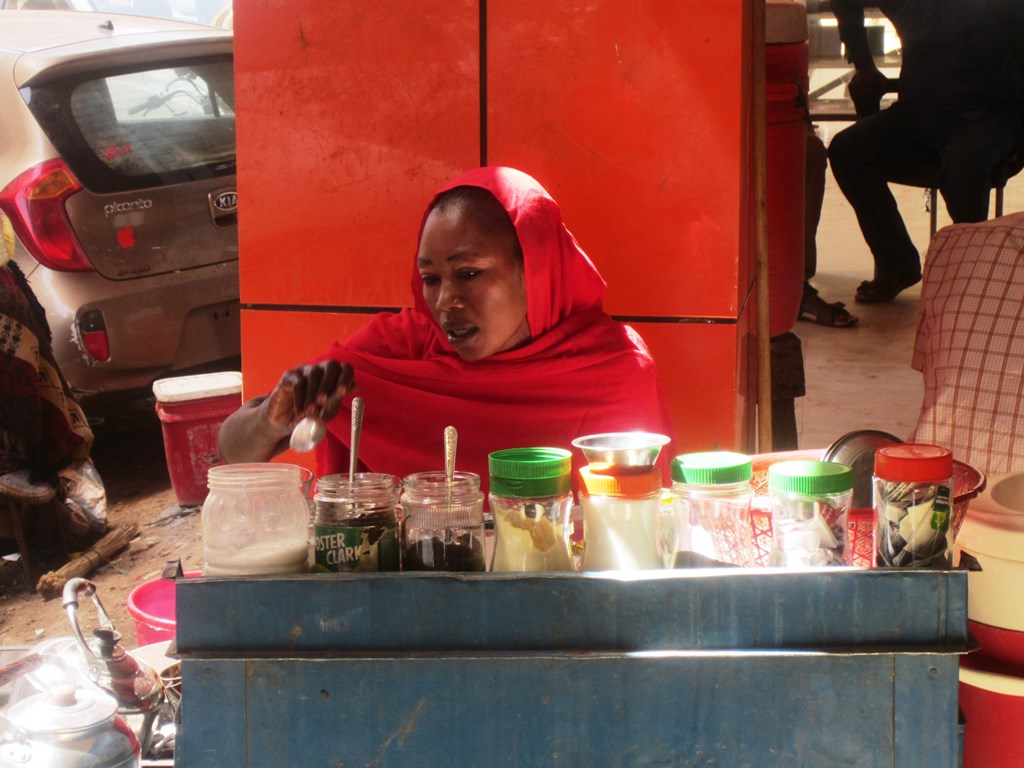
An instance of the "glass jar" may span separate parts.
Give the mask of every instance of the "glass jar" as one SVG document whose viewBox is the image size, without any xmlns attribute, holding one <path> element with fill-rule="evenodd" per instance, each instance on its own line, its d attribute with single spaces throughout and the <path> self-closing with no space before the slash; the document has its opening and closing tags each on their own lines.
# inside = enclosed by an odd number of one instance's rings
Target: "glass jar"
<svg viewBox="0 0 1024 768">
<path fill-rule="evenodd" d="M 659 519 L 661 515 L 661 472 L 657 466 L 626 466 L 594 462 L 580 470 L 581 480 L 580 500 L 584 516 L 584 545 L 580 569 L 584 571 L 657 569 L 665 567 L 659 545 Z"/>
<path fill-rule="evenodd" d="M 252 463 L 211 467 L 208 473 L 209 492 L 201 511 L 205 562 L 203 575 L 248 575 L 308 572 L 310 509 L 302 490 L 303 469 L 294 465 L 275 463 Z"/>
<path fill-rule="evenodd" d="M 841 566 L 846 564 L 847 523 L 853 483 L 852 469 L 844 464 L 811 460 L 786 460 L 769 465 L 768 482 L 773 528 L 773 545 L 769 563 L 774 566 L 795 567 Z"/>
<path fill-rule="evenodd" d="M 725 451 L 713 451 L 677 456 L 672 463 L 672 490 L 675 534 L 669 548 L 676 559 L 685 552 L 693 552 L 720 562 L 743 566 L 753 565 L 754 558 L 750 512 L 752 496 L 752 460 L 744 454 Z"/>
<path fill-rule="evenodd" d="M 435 571 L 484 572 L 486 568 L 483 510 L 483 494 L 480 488 L 480 477 L 475 473 L 455 471 L 450 485 L 443 471 L 429 471 L 408 475 L 402 482 L 401 504 L 403 513 L 402 534 L 402 569 L 408 571 Z"/>
<path fill-rule="evenodd" d="M 347 473 L 319 477 L 314 498 L 314 567 L 317 572 L 363 572 L 398 571 L 400 566 L 397 510 L 399 498 L 399 483 L 397 478 L 389 474 L 371 473 L 357 473 L 350 479 Z"/>
<path fill-rule="evenodd" d="M 874 454 L 873 496 L 876 515 L 875 545 L 877 564 L 881 566 L 948 568 L 952 566 L 950 531 L 954 487 L 952 454 L 947 448 L 927 444 L 897 444 L 880 447 Z"/>
<path fill-rule="evenodd" d="M 489 500 L 495 528 L 495 543 L 491 571 L 573 571 L 569 517 L 573 502 L 571 486 L 571 451 L 555 448 L 520 448 L 493 452 L 489 456 L 490 493 Z"/>
</svg>

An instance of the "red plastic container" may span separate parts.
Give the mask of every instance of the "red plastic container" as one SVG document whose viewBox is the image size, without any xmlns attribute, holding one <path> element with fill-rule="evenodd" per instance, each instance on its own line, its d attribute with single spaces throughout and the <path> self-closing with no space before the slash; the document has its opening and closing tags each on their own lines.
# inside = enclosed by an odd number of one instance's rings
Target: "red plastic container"
<svg viewBox="0 0 1024 768">
<path fill-rule="evenodd" d="M 1014 724 L 1024 719 L 1024 678 L 992 672 L 977 670 L 960 666 L 959 704 L 965 718 L 963 768 L 1018 768 L 1024 764 L 1024 740 Z"/>
<path fill-rule="evenodd" d="M 161 423 L 167 464 L 172 488 L 180 506 L 197 506 L 202 504 L 208 494 L 207 473 L 210 467 L 221 464 L 218 449 L 218 432 L 223 421 L 241 405 L 241 373 L 225 372 L 158 380 L 153 385 L 157 413 Z"/>
<path fill-rule="evenodd" d="M 176 581 L 171 579 L 157 578 L 138 585 L 130 592 L 127 601 L 127 611 L 135 621 L 136 635 L 136 645 L 142 646 L 173 639 L 176 632 Z M 185 578 L 201 576 L 201 571 L 185 572 Z"/>
<path fill-rule="evenodd" d="M 805 246 L 804 223 L 807 126 L 803 109 L 799 106 L 797 85 L 793 83 L 766 83 L 766 202 L 769 287 L 769 334 L 774 337 L 790 331 L 797 321 L 803 291 Z"/>
</svg>

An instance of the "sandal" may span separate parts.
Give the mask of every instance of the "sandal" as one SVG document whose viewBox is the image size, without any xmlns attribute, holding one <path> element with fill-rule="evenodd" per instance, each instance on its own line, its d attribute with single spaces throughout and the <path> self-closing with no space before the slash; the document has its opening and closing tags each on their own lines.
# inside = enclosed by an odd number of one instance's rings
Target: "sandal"
<svg viewBox="0 0 1024 768">
<path fill-rule="evenodd" d="M 859 323 L 859 318 L 850 314 L 842 302 L 826 303 L 816 292 L 806 294 L 801 305 L 798 320 L 813 322 L 823 326 L 839 328 L 852 327 Z"/>
<path fill-rule="evenodd" d="M 918 273 L 900 277 L 894 282 L 881 282 L 877 279 L 862 282 L 856 291 L 855 300 L 862 303 L 884 303 L 891 302 L 899 293 L 921 281 L 922 275 Z"/>
</svg>

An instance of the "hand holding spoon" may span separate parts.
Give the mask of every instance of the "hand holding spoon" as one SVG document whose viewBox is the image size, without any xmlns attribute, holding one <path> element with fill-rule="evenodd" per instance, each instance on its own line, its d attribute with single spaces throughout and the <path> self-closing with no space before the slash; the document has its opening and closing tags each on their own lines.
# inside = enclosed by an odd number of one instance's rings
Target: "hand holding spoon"
<svg viewBox="0 0 1024 768">
<path fill-rule="evenodd" d="M 291 449 L 298 452 L 307 452 L 314 449 L 326 436 L 326 425 L 320 416 L 306 416 L 299 421 L 293 429 L 290 437 L 289 444 Z"/>
</svg>

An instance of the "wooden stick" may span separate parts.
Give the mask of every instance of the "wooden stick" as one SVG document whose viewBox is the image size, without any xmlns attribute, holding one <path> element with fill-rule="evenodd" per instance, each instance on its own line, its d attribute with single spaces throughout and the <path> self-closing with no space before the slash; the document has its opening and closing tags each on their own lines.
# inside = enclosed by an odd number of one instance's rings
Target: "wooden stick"
<svg viewBox="0 0 1024 768">
<path fill-rule="evenodd" d="M 753 132 L 755 256 L 756 261 L 757 353 L 757 447 L 759 452 L 771 452 L 772 445 L 771 362 L 770 335 L 769 259 L 767 236 L 767 191 L 766 98 L 765 1 L 755 0 L 751 4 L 752 94 L 753 98 L 751 119 Z"/>
<path fill-rule="evenodd" d="M 45 600 L 61 596 L 65 585 L 70 579 L 81 576 L 86 576 L 98 567 L 106 563 L 127 546 L 138 533 L 137 525 L 133 522 L 114 527 L 92 547 L 80 556 L 70 561 L 56 571 L 47 572 L 38 581 L 36 590 Z"/>
</svg>

